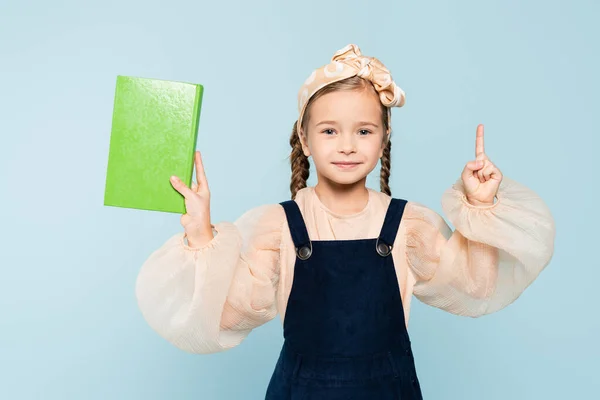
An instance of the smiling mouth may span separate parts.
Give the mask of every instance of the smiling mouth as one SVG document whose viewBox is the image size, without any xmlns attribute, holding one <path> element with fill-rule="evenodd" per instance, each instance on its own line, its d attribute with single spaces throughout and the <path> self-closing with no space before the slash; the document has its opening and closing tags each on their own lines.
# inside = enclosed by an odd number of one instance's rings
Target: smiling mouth
<svg viewBox="0 0 600 400">
<path fill-rule="evenodd" d="M 333 162 L 332 164 L 339 168 L 345 169 L 349 169 L 357 166 L 362 163 L 356 162 Z"/>
</svg>

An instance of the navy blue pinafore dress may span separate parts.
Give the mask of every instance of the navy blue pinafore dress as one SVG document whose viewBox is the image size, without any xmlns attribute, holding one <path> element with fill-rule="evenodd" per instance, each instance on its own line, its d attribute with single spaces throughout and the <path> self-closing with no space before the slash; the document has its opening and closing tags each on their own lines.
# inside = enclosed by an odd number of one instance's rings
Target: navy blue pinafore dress
<svg viewBox="0 0 600 400">
<path fill-rule="evenodd" d="M 266 392 L 266 400 L 367 400 L 423 400 L 417 376 L 391 251 L 406 204 L 406 200 L 392 198 L 378 239 L 311 241 L 299 208 L 294 200 L 282 202 L 297 254 L 292 287 L 284 319 L 284 344 Z"/>
</svg>

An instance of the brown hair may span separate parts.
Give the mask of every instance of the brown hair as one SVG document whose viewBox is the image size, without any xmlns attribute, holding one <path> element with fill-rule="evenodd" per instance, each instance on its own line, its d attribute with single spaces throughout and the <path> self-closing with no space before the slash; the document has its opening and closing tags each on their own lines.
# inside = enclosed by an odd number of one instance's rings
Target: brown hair
<svg viewBox="0 0 600 400">
<path fill-rule="evenodd" d="M 290 156 L 291 172 L 291 178 L 290 189 L 292 199 L 295 199 L 297 192 L 307 186 L 306 182 L 309 176 L 309 172 L 310 164 L 302 149 L 302 146 L 297 129 L 297 123 L 295 121 L 290 138 L 290 144 L 292 148 Z M 358 76 L 354 76 L 328 85 L 316 92 L 308 101 L 302 125 L 304 132 L 306 132 L 306 124 L 310 117 L 309 114 L 311 104 L 317 99 L 324 95 L 335 91 L 346 90 L 364 90 L 370 88 L 375 90 L 370 82 Z M 381 158 L 380 181 L 380 190 L 391 197 L 391 191 L 389 186 L 389 182 L 391 163 L 391 141 L 386 133 L 390 131 L 388 108 L 381 103 L 381 116 L 384 129 L 384 141 L 387 141 Z"/>
</svg>

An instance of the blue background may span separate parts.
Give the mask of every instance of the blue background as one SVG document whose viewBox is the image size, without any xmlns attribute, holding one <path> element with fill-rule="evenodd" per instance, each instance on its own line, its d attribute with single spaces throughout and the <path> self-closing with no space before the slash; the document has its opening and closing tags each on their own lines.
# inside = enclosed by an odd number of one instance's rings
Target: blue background
<svg viewBox="0 0 600 400">
<path fill-rule="evenodd" d="M 500 312 L 476 320 L 453 316 L 414 301 L 410 326 L 425 399 L 540 399 L 591 398 L 598 394 L 599 327 L 598 292 L 597 174 L 599 86 L 598 1 L 371 1 L 295 1 L 95 1 L 5 1 L 0 2 L 0 234 L 0 399 L 259 399 L 263 395 L 282 341 L 279 318 L 256 330 L 241 346 L 219 355 L 188 355 L 162 340 L 145 323 L 137 307 L 133 288 L 142 262 L 171 235 L 181 230 L 179 215 L 103 207 L 103 196 L 115 81 L 118 74 L 197 82 L 206 86 L 197 148 L 202 150 L 211 187 L 213 221 L 234 220 L 245 211 L 260 204 L 278 202 L 289 197 L 288 137 L 296 114 L 296 91 L 313 69 L 329 61 L 334 52 L 350 42 L 383 61 L 407 95 L 406 107 L 393 112 L 394 141 L 391 186 L 394 195 L 425 204 L 441 213 L 440 194 L 458 178 L 464 164 L 473 158 L 476 124 L 485 123 L 487 153 L 506 175 L 530 187 L 545 199 L 556 217 L 558 232 L 553 262 L 515 304 Z M 369 185 L 377 189 L 376 172 Z"/>
</svg>

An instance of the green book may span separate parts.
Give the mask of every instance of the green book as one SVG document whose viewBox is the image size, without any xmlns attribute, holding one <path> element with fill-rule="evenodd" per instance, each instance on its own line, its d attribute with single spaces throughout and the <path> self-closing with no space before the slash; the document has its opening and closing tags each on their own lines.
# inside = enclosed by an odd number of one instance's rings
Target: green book
<svg viewBox="0 0 600 400">
<path fill-rule="evenodd" d="M 104 205 L 137 209 L 179 213 L 185 213 L 184 197 L 172 188 L 169 178 L 173 175 L 180 177 L 189 187 L 192 180 L 194 161 L 203 91 L 203 86 L 198 84 L 135 77 L 117 76 L 104 199 Z"/>
</svg>

